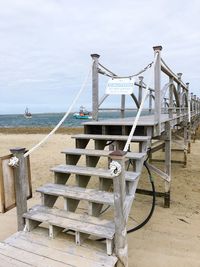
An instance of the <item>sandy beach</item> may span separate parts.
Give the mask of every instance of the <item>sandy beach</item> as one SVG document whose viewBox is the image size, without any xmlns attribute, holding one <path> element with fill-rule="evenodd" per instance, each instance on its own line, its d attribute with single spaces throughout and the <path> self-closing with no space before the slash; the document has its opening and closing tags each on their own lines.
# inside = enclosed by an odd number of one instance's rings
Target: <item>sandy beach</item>
<svg viewBox="0 0 200 267">
<path fill-rule="evenodd" d="M 200 140 L 196 140 L 192 145 L 191 154 L 188 154 L 188 163 L 186 168 L 179 164 L 172 164 L 171 208 L 167 209 L 163 208 L 163 199 L 158 198 L 156 204 L 156 208 L 152 218 L 141 230 L 128 235 L 129 253 L 129 257 L 130 267 L 147 267 L 151 266 L 158 267 L 200 267 L 200 228 L 199 224 L 200 218 L 200 182 L 199 178 L 200 172 L 199 156 L 200 146 Z M 55 165 L 64 163 L 64 156 L 59 152 L 65 148 L 74 148 L 74 141 L 70 135 L 74 131 L 72 130 L 56 134 L 45 144 L 31 155 L 31 167 L 32 181 L 34 197 L 28 201 L 29 208 L 40 201 L 39 195 L 34 192 L 37 187 L 47 182 L 51 182 L 53 177 L 49 169 Z M 39 142 L 46 134 L 27 133 L 13 134 L 6 132 L 0 134 L 0 157 L 9 153 L 9 149 L 15 147 L 24 147 L 29 149 Z M 148 212 L 151 206 L 151 197 L 141 195 L 137 195 L 133 207 L 129 221 L 129 225 L 135 225 L 144 219 Z M 2 241 L 16 231 L 16 220 L 15 209 L 4 214 L 0 214 L 0 240 Z M 162 181 L 157 177 L 155 177 L 156 190 L 163 190 L 164 186 Z M 142 185 L 147 185 L 145 171 L 140 181 Z"/>
</svg>

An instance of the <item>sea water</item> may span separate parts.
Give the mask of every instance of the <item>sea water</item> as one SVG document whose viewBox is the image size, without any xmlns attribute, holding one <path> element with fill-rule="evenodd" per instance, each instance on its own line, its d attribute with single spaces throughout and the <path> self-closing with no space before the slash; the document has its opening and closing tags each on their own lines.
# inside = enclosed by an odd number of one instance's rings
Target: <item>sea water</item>
<svg viewBox="0 0 200 267">
<path fill-rule="evenodd" d="M 23 114 L 1 115 L 0 116 L 0 128 L 4 128 L 31 127 L 54 127 L 61 120 L 64 115 L 64 113 L 45 113 L 41 114 L 32 114 L 32 118 L 25 118 Z M 66 119 L 62 126 L 63 127 L 80 127 L 83 122 L 90 121 L 89 119 L 77 119 L 74 117 L 72 112 Z M 120 118 L 120 114 L 121 113 L 112 111 L 114 112 L 108 111 L 110 112 L 103 112 L 99 113 L 99 118 L 101 119 L 116 118 Z M 132 111 L 132 112 L 128 111 L 125 115 L 130 117 L 136 115 L 136 111 Z"/>
</svg>

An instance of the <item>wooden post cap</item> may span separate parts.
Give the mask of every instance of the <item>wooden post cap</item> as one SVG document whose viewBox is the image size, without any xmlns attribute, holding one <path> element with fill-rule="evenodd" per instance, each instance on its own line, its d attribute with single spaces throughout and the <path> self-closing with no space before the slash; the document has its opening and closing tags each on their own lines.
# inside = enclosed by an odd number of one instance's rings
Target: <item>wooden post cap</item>
<svg viewBox="0 0 200 267">
<path fill-rule="evenodd" d="M 101 56 L 98 54 L 94 54 L 96 53 L 90 55 L 92 56 L 90 57 L 95 58 L 99 58 Z"/>
<path fill-rule="evenodd" d="M 155 51 L 161 51 L 162 50 L 162 46 L 160 45 L 156 46 L 154 46 L 153 49 Z"/>
<path fill-rule="evenodd" d="M 23 153 L 24 154 L 26 150 L 26 148 L 17 147 L 15 148 L 10 149 L 10 152 L 13 154 L 19 153 Z"/>
<path fill-rule="evenodd" d="M 183 74 L 184 73 L 177 73 L 178 79 L 182 79 L 181 78 Z"/>
</svg>

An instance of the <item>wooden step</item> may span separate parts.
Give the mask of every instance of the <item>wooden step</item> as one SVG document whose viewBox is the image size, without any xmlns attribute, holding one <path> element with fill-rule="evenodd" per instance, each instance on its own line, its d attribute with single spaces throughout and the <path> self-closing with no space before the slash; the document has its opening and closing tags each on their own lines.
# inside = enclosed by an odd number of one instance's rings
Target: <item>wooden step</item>
<svg viewBox="0 0 200 267">
<path fill-rule="evenodd" d="M 105 238 L 112 239 L 114 235 L 114 225 L 112 221 L 97 218 L 97 217 L 90 216 L 86 214 L 81 214 L 70 212 L 64 210 L 53 208 L 46 207 L 42 205 L 36 205 L 31 208 L 28 212 L 23 215 L 25 218 L 41 222 L 45 222 L 65 229 L 65 228 L 96 236 L 101 238 Z"/>
<path fill-rule="evenodd" d="M 92 244 L 87 244 L 87 247 L 83 245 L 77 247 L 71 239 L 67 239 L 65 234 L 60 234 L 55 240 L 49 239 L 46 229 L 42 228 L 38 228 L 31 232 L 18 232 L 10 237 L 3 242 L 5 243 L 0 243 L 0 267 L 27 267 L 31 266 L 38 267 L 45 267 L 49 266 L 56 267 L 99 267 L 114 267 L 118 259 L 114 256 L 109 256 L 105 254 L 102 249 L 98 245 L 99 241 L 95 248 L 95 242 L 90 243 Z"/>
<path fill-rule="evenodd" d="M 85 200 L 91 202 L 109 205 L 114 205 L 114 198 L 113 193 L 93 189 L 89 189 L 80 187 L 67 185 L 53 184 L 47 184 L 37 189 L 36 191 L 46 195 L 61 196 L 66 198 L 70 198 L 80 200 Z"/>
<path fill-rule="evenodd" d="M 97 176 L 103 178 L 113 179 L 113 177 L 111 174 L 109 169 L 96 168 L 92 167 L 87 167 L 71 165 L 66 165 L 62 164 L 64 165 L 59 165 L 52 168 L 51 169 L 52 172 L 58 173 L 75 174 L 89 176 Z M 132 182 L 139 178 L 140 173 L 136 172 L 127 171 L 126 173 L 125 171 L 125 177 L 126 181 L 128 181 Z"/>
<path fill-rule="evenodd" d="M 79 139 L 88 139 L 99 140 L 116 141 L 126 141 L 128 138 L 128 136 L 122 135 L 112 135 L 90 134 L 75 134 L 77 135 L 72 135 L 72 138 Z M 150 140 L 152 138 L 149 136 L 133 136 L 131 140 L 133 142 L 146 142 Z"/>
<path fill-rule="evenodd" d="M 60 152 L 69 155 L 81 155 L 94 156 L 101 157 L 99 156 L 105 157 L 109 157 L 109 156 L 112 151 L 107 150 L 103 150 L 87 149 L 77 149 L 79 148 L 73 149 L 68 149 L 68 148 Z M 139 153 L 129 152 L 126 154 L 126 158 L 136 160 L 144 159 L 142 158 L 147 154 L 143 153 Z"/>
</svg>

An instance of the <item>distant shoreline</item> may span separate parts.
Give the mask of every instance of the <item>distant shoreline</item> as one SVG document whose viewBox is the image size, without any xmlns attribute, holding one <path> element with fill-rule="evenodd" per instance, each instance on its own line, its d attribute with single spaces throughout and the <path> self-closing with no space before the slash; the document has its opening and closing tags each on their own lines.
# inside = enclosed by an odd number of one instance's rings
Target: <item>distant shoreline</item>
<svg viewBox="0 0 200 267">
<path fill-rule="evenodd" d="M 0 133 L 5 134 L 47 134 L 55 127 L 11 127 L 7 128 L 0 128 Z M 83 133 L 83 127 L 61 127 L 55 132 L 58 134 L 72 134 Z"/>
</svg>

